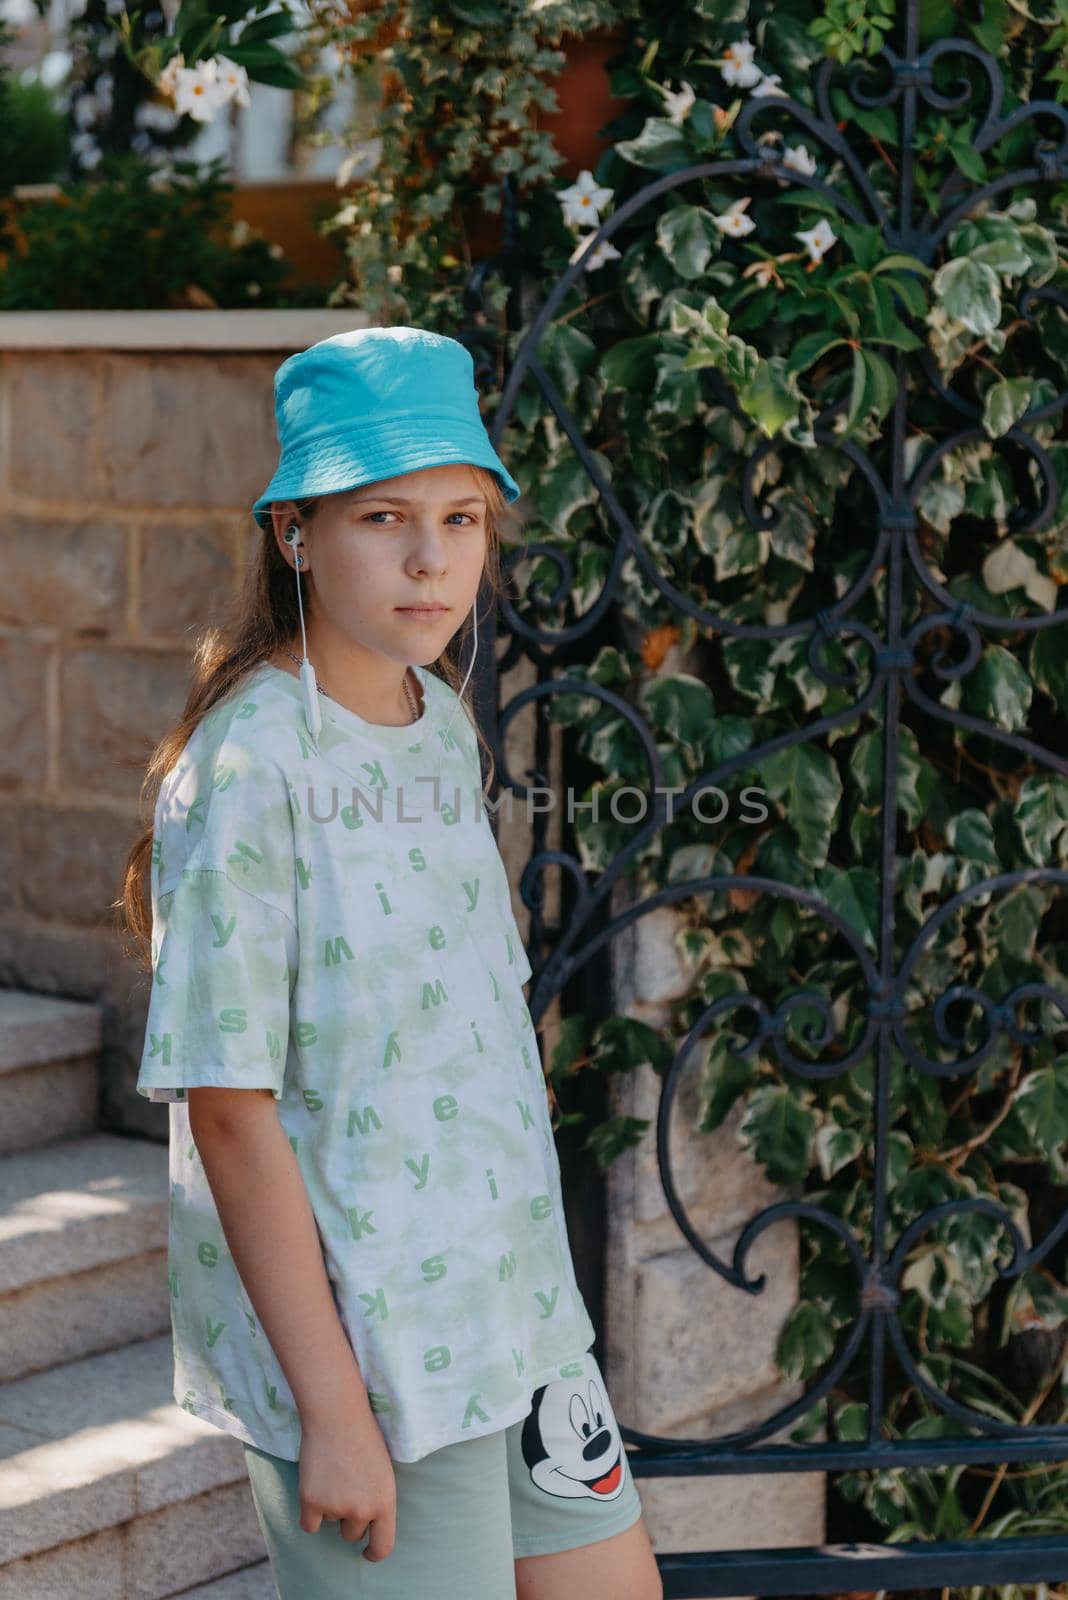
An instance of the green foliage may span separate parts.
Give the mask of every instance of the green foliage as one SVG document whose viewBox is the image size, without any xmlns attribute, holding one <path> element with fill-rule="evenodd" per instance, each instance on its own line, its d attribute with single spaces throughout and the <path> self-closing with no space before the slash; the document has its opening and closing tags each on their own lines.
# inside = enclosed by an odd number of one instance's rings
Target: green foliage
<svg viewBox="0 0 1068 1600">
<path fill-rule="evenodd" d="M 61 197 L 29 204 L 20 212 L 15 248 L 0 272 L 0 308 L 10 310 L 61 309 L 140 309 L 191 306 L 245 307 L 321 305 L 322 291 L 289 282 L 290 269 L 262 236 L 234 244 L 228 237 L 228 193 L 234 186 L 223 178 L 224 160 L 218 156 L 201 171 L 196 162 L 175 160 L 173 178 L 160 185 L 147 158 L 105 157 L 91 180 L 61 185 Z"/>
<path fill-rule="evenodd" d="M 38 81 L 24 83 L 13 77 L 6 77 L 0 90 L 4 127 L 3 150 L 0 154 L 0 193 L 6 194 L 17 184 L 45 183 L 56 180 L 65 170 L 66 130 L 64 117 L 57 108 L 52 91 Z"/>
<path fill-rule="evenodd" d="M 565 1015 L 549 1071 L 550 1087 L 579 1071 L 662 1074 L 697 1024 L 695 1127 L 739 1143 L 768 1178 L 841 1220 L 871 1256 L 874 1106 L 885 1093 L 887 1248 L 930 1208 L 952 1204 L 915 1239 L 896 1284 L 903 1333 L 926 1379 L 990 1418 L 1065 1420 L 1061 1366 L 1029 1374 L 1020 1357 L 1032 1334 L 1061 1330 L 1068 1307 L 1063 1243 L 1027 1272 L 1001 1280 L 1011 1243 L 1001 1222 L 960 1202 L 1003 1206 L 1026 1243 L 1061 1211 L 1068 1177 L 1068 1027 L 1058 1008 L 1039 995 L 1018 1008 L 1017 1027 L 1044 1028 L 1041 1046 L 1002 1030 L 988 1050 L 989 1009 L 1025 982 L 1064 991 L 1068 957 L 1062 894 L 1046 880 L 975 894 L 933 927 L 937 908 L 995 874 L 1068 864 L 1068 785 L 1000 735 L 1019 733 L 1064 754 L 1068 698 L 1068 630 L 1014 625 L 1053 612 L 1068 576 L 1068 448 L 1054 400 L 1068 385 L 1066 185 L 1028 180 L 1000 186 L 950 226 L 925 259 L 901 245 L 901 105 L 856 105 L 838 73 L 828 88 L 835 137 L 824 143 L 769 93 L 749 129 L 780 165 L 668 187 L 612 230 L 610 253 L 587 256 L 536 349 L 641 548 L 625 555 L 615 593 L 618 633 L 567 675 L 615 690 L 648 722 L 669 787 L 717 782 L 735 803 L 750 785 L 764 791 L 764 815 L 712 823 L 681 807 L 645 838 L 612 807 L 624 788 L 652 789 L 645 752 L 628 719 L 590 693 L 554 695 L 547 712 L 590 768 L 573 847 L 593 878 L 621 853 L 636 896 L 685 883 L 675 947 L 693 982 L 663 1027 Z M 484 317 L 510 356 L 582 241 L 563 206 L 562 159 L 540 124 L 569 43 L 609 27 L 619 43 L 608 69 L 621 106 L 594 174 L 594 227 L 655 179 L 701 162 L 742 160 L 734 125 L 750 88 L 726 80 L 723 52 L 752 43 L 759 68 L 814 117 L 813 72 L 829 54 L 845 67 L 899 39 L 900 10 L 884 0 L 697 0 L 686 6 L 605 0 L 528 7 L 519 0 L 387 0 L 346 22 L 319 10 L 320 38 L 355 50 L 362 94 L 389 91 L 334 222 L 353 274 L 335 297 L 383 320 L 466 327 L 471 219 L 514 181 L 524 265 L 523 329 L 499 330 L 506 285 L 488 280 Z M 959 33 L 992 53 L 1004 80 L 1007 132 L 983 148 L 977 136 L 990 88 L 979 64 L 955 51 L 933 64 L 934 100 L 913 100 L 911 225 L 928 227 L 972 188 L 1033 164 L 1038 124 L 1011 114 L 1028 97 L 1068 101 L 1065 10 L 997 4 L 920 7 L 921 44 Z M 891 968 L 918 941 L 899 1028 L 931 1069 L 918 1071 L 891 1041 L 888 1085 L 877 1084 L 873 1053 L 830 1075 L 866 1035 L 866 961 L 881 956 L 885 696 L 855 709 L 875 667 L 864 641 L 829 622 L 808 650 L 812 619 L 840 605 L 879 640 L 887 636 L 887 565 L 868 583 L 879 513 L 864 459 L 889 483 L 896 407 L 905 410 L 904 473 L 916 491 L 915 561 L 901 551 L 901 635 L 956 605 L 983 613 L 974 661 L 963 665 L 971 634 L 939 624 L 916 643 L 916 687 L 944 710 L 984 724 L 975 732 L 901 697 L 893 794 Z M 528 375 L 505 428 L 501 449 L 525 488 L 530 552 L 513 569 L 521 610 L 547 630 L 572 625 L 598 603 L 620 534 L 551 405 Z M 846 1474 L 839 1486 L 890 1539 L 979 1536 L 1064 1525 L 1061 1470 L 999 1477 L 956 1468 Z M 800 1291 L 777 1342 L 782 1375 L 811 1384 L 856 1322 L 860 1284 L 842 1240 L 824 1221 L 798 1221 Z M 868 1346 L 793 1436 L 865 1437 Z M 883 1428 L 887 1438 L 936 1438 L 961 1428 L 895 1371 Z M 588 1132 L 587 1147 L 602 1167 L 652 1133 L 646 1120 L 616 1114 Z M 785 893 L 747 891 L 747 873 L 803 890 L 842 920 L 845 932 Z M 1043 450 L 1056 480 L 1047 487 L 1023 435 Z M 723 624 L 794 629 L 767 640 Z M 817 187 L 794 181 L 785 155 L 810 170 Z M 665 583 L 706 612 L 682 615 Z"/>
<path fill-rule="evenodd" d="M 217 54 L 245 69 L 250 80 L 289 90 L 308 87 L 302 71 L 276 41 L 301 27 L 302 16 L 284 0 L 254 0 L 251 6 L 244 0 L 181 0 L 172 30 L 160 37 L 147 24 L 154 7 L 145 3 L 125 6 L 114 21 L 115 36 L 127 59 L 154 84 L 173 57 L 181 56 L 184 66 L 191 68 Z"/>
</svg>

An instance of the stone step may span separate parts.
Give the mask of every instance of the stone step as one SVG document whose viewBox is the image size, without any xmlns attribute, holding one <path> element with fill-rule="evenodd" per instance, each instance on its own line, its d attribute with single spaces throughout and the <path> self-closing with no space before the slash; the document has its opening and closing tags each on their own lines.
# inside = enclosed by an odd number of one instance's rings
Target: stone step
<svg viewBox="0 0 1068 1600">
<path fill-rule="evenodd" d="M 97 1125 L 98 1063 L 102 1037 L 102 1009 L 97 1005 L 14 989 L 0 989 L 0 1156 L 40 1147 L 89 1132 Z"/>
<path fill-rule="evenodd" d="M 99 1133 L 10 1155 L 0 1163 L 0 1383 L 170 1330 L 167 1270 L 168 1148 L 147 1140 Z"/>
<path fill-rule="evenodd" d="M 162 1600 L 264 1561 L 266 1553 L 239 1440 L 183 1410 L 174 1400 L 170 1333 L 0 1384 L 0 1600 Z"/>
<path fill-rule="evenodd" d="M 265 1560 L 227 1576 L 182 1592 L 175 1600 L 278 1600 L 279 1592 L 274 1582 L 269 1562 Z"/>
</svg>

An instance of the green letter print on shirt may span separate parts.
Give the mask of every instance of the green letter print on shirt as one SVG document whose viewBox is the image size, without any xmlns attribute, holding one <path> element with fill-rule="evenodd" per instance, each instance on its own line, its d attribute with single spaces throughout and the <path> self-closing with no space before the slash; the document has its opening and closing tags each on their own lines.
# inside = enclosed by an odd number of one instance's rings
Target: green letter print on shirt
<svg viewBox="0 0 1068 1600">
<path fill-rule="evenodd" d="M 570 1265 L 549 1117 L 521 984 L 529 974 L 511 912 L 508 882 L 487 820 L 469 807 L 479 753 L 468 730 L 441 773 L 445 796 L 454 782 L 465 803 L 437 811 L 417 780 L 427 747 L 376 749 L 328 715 L 320 747 L 300 737 L 301 685 L 272 668 L 238 723 L 226 709 L 184 754 L 181 781 L 162 792 L 153 851 L 173 898 L 162 907 L 153 993 L 157 1003 L 143 1058 L 145 1086 L 168 1086 L 172 1100 L 198 1081 L 279 1087 L 278 1113 L 305 1178 L 339 1306 L 392 1452 L 401 1461 L 521 1417 L 533 1386 L 565 1374 L 594 1341 Z M 210 1230 L 213 1204 L 194 1156 L 174 1174 L 175 1289 L 180 1265 L 187 1303 L 176 1323 L 176 1397 L 191 1396 L 190 1409 L 225 1428 L 228 1404 L 238 1431 L 262 1448 L 297 1459 L 300 1423 L 284 1376 L 240 1293 L 233 1262 Z M 318 818 L 311 794 L 337 790 L 344 774 L 355 784 L 351 807 Z M 412 794 L 427 802 L 417 831 L 408 807 Z M 442 684 L 440 701 L 451 710 L 456 697 Z M 187 1120 L 177 1136 L 189 1147 Z"/>
</svg>

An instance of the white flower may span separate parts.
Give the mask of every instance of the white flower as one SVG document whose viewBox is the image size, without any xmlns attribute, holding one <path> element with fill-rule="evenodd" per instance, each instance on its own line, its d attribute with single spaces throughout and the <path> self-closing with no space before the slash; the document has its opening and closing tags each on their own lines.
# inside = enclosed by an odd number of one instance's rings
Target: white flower
<svg viewBox="0 0 1068 1600">
<path fill-rule="evenodd" d="M 751 95 L 755 97 L 771 95 L 785 95 L 786 91 L 777 86 L 781 83 L 780 74 L 763 74 L 751 90 Z"/>
<path fill-rule="evenodd" d="M 184 58 L 181 52 L 177 52 L 170 58 L 157 79 L 157 87 L 159 91 L 169 97 L 173 97 L 176 89 L 177 75 L 184 65 Z"/>
<path fill-rule="evenodd" d="M 755 223 L 744 214 L 744 210 L 751 202 L 751 196 L 745 196 L 731 204 L 725 212 L 713 216 L 714 224 L 724 233 L 736 237 L 743 236 L 755 230 Z"/>
<path fill-rule="evenodd" d="M 668 120 L 678 126 L 688 114 L 696 99 L 695 91 L 689 83 L 683 81 L 680 89 L 675 93 L 662 89 L 665 113 Z"/>
<path fill-rule="evenodd" d="M 86 130 L 82 130 L 73 135 L 70 142 L 73 150 L 78 157 L 81 166 L 88 170 L 93 169 L 102 158 L 102 152 L 93 135 Z"/>
<path fill-rule="evenodd" d="M 240 106 L 246 107 L 250 106 L 249 83 L 246 69 L 222 55 L 214 58 L 216 62 L 216 83 L 218 87 L 221 104 L 233 99 Z"/>
<path fill-rule="evenodd" d="M 804 242 L 809 252 L 812 263 L 817 265 L 822 259 L 824 254 L 837 239 L 825 217 L 821 219 L 818 224 L 808 230 L 796 231 L 794 235 Z"/>
<path fill-rule="evenodd" d="M 347 155 L 341 161 L 337 170 L 335 181 L 337 187 L 342 188 L 348 183 L 362 179 L 376 168 L 381 158 L 383 143 L 382 137 L 375 137 L 362 141 Z"/>
<path fill-rule="evenodd" d="M 619 260 L 619 252 L 610 239 L 603 239 L 594 249 L 590 250 L 590 241 L 597 231 L 594 227 L 589 233 L 583 235 L 568 258 L 572 264 L 577 261 L 580 255 L 584 257 L 583 265 L 586 272 L 596 272 L 598 267 L 603 267 L 606 261 Z"/>
<path fill-rule="evenodd" d="M 216 81 L 216 58 L 210 58 L 192 68 L 180 67 L 175 74 L 174 104 L 177 112 L 191 115 L 195 120 L 204 123 L 210 122 L 217 107 L 221 102 Z"/>
<path fill-rule="evenodd" d="M 46 53 L 41 60 L 38 72 L 40 82 L 49 88 L 54 88 L 66 79 L 73 63 L 70 53 L 62 49 L 55 49 Z"/>
<path fill-rule="evenodd" d="M 817 164 L 814 157 L 804 145 L 795 145 L 785 149 L 781 157 L 781 163 L 805 175 L 811 175 L 815 173 Z"/>
<path fill-rule="evenodd" d="M 758 82 L 764 74 L 753 62 L 754 45 L 747 39 L 742 39 L 727 47 L 723 54 L 720 70 L 726 83 L 742 87 L 749 87 Z"/>
<path fill-rule="evenodd" d="M 558 197 L 563 208 L 565 223 L 570 226 L 598 225 L 600 221 L 600 208 L 610 202 L 615 191 L 611 188 L 598 185 L 589 169 L 583 169 L 576 182 L 568 188 L 558 192 Z"/>
<path fill-rule="evenodd" d="M 103 109 L 92 92 L 78 95 L 73 101 L 72 112 L 74 122 L 79 129 L 87 129 L 100 119 L 100 115 Z"/>
</svg>

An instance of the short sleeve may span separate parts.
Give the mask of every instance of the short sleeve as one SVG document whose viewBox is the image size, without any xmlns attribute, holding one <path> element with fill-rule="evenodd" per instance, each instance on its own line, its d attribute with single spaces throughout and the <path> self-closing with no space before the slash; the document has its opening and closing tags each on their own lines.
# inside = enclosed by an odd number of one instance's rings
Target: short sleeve
<svg viewBox="0 0 1068 1600">
<path fill-rule="evenodd" d="M 282 910 L 236 883 L 223 869 L 184 868 L 174 887 L 155 898 L 152 946 L 153 975 L 137 1092 L 151 1101 L 183 1101 L 190 1086 L 269 1088 L 278 1100 L 283 1090 L 290 1026 L 290 999 L 298 968 L 298 934 L 294 922 Z"/>
</svg>

